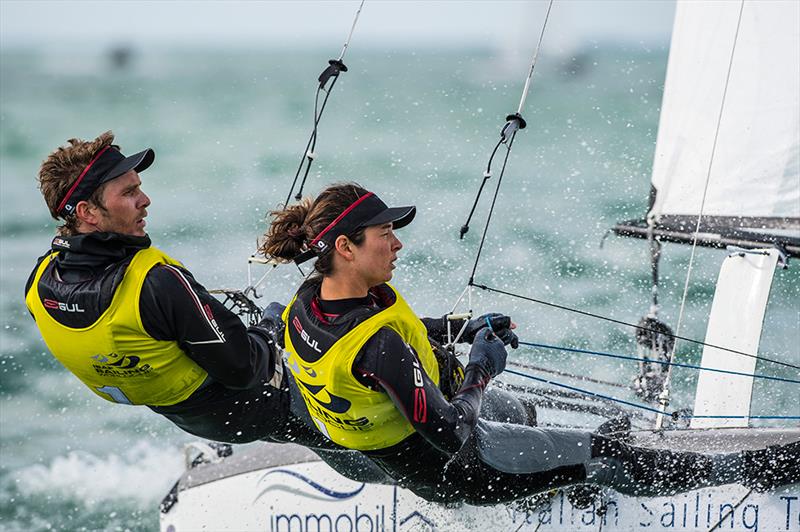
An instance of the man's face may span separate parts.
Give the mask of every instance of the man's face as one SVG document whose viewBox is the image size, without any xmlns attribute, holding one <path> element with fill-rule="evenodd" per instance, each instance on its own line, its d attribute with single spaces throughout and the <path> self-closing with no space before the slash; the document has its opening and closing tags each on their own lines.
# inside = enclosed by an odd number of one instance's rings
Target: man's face
<svg viewBox="0 0 800 532">
<path fill-rule="evenodd" d="M 391 280 L 397 257 L 397 253 L 403 246 L 392 230 L 392 224 L 388 223 L 381 226 L 372 226 L 365 229 L 364 234 L 365 238 L 360 246 L 355 246 L 354 252 L 356 269 L 367 282 L 367 285 L 371 287 Z"/>
<path fill-rule="evenodd" d="M 149 198 L 141 189 L 141 181 L 136 171 L 132 170 L 108 182 L 103 192 L 102 198 L 105 209 L 100 208 L 96 210 L 99 220 L 94 226 L 100 231 L 107 232 L 114 232 L 134 236 L 145 236 L 145 227 L 146 223 L 144 219 L 147 215 L 146 207 L 151 203 Z"/>
</svg>

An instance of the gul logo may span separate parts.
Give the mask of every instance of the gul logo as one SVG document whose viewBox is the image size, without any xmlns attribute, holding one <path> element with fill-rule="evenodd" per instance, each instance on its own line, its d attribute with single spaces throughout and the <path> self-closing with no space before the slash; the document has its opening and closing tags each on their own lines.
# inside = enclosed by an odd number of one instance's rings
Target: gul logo
<svg viewBox="0 0 800 532">
<path fill-rule="evenodd" d="M 69 241 L 66 240 L 62 238 L 56 237 L 53 241 L 53 245 L 55 245 L 66 248 L 70 248 L 71 247 Z"/>
<path fill-rule="evenodd" d="M 205 304 L 203 307 L 206 316 L 212 326 L 223 342 L 225 341 L 225 337 L 214 316 L 211 308 L 209 304 Z"/>
<path fill-rule="evenodd" d="M 415 358 L 412 362 L 413 367 L 414 385 L 416 387 L 423 387 L 423 381 L 422 372 L 419 361 Z M 410 346 L 407 344 L 405 345 L 411 350 Z"/>
<path fill-rule="evenodd" d="M 70 312 L 83 313 L 84 309 L 80 308 L 78 304 L 76 303 L 71 304 L 45 298 L 43 301 L 44 307 L 48 309 L 57 310 L 64 312 Z"/>
<path fill-rule="evenodd" d="M 312 339 L 304 330 L 300 322 L 299 317 L 295 316 L 292 321 L 292 323 L 298 333 L 305 343 L 314 350 L 319 353 L 321 353 L 317 340 Z"/>
<path fill-rule="evenodd" d="M 413 420 L 419 423 L 423 423 L 427 422 L 427 401 L 421 368 L 418 360 L 414 359 L 412 363 L 413 367 L 414 383 L 415 387 L 414 392 L 414 403 Z"/>
</svg>

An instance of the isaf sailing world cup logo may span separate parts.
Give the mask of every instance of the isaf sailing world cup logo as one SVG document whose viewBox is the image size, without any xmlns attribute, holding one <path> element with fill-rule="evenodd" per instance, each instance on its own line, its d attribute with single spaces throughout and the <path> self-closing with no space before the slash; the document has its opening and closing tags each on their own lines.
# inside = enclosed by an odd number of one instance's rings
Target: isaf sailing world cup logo
<svg viewBox="0 0 800 532">
<path fill-rule="evenodd" d="M 342 414 L 348 411 L 351 405 L 350 401 L 342 397 L 333 394 L 326 390 L 324 385 L 314 385 L 306 383 L 296 379 L 304 388 L 310 392 L 312 398 L 321 406 L 335 413 Z"/>
<path fill-rule="evenodd" d="M 90 357 L 92 361 L 92 367 L 99 375 L 119 377 L 130 377 L 150 373 L 153 369 L 150 365 L 146 363 L 139 366 L 141 360 L 139 356 L 114 353 L 97 354 Z"/>
</svg>

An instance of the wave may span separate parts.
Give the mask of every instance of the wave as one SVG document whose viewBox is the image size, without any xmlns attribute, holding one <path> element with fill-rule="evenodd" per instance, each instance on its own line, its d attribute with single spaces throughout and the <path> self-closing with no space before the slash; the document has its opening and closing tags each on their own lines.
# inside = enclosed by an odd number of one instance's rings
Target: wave
<svg viewBox="0 0 800 532">
<path fill-rule="evenodd" d="M 104 456 L 78 450 L 56 457 L 47 464 L 35 464 L 12 471 L 3 480 L 3 491 L 8 491 L 10 484 L 15 484 L 14 491 L 23 496 L 50 496 L 55 494 L 61 499 L 67 499 L 88 509 L 111 503 L 133 504 L 141 508 L 154 508 L 161 497 L 168 491 L 170 486 L 183 472 L 183 457 L 180 449 L 173 447 L 158 447 L 147 441 L 138 441 L 131 447 L 113 451 Z M 108 511 L 112 511 L 114 504 L 110 504 Z"/>
</svg>

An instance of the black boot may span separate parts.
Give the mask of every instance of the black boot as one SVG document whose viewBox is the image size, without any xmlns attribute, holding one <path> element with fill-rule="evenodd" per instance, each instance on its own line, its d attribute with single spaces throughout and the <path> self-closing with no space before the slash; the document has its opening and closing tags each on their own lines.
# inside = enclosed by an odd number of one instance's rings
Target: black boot
<svg viewBox="0 0 800 532">
<path fill-rule="evenodd" d="M 565 489 L 566 496 L 574 508 L 583 510 L 588 508 L 593 504 L 599 501 L 602 489 L 598 486 L 593 484 L 580 484 Z M 626 441 L 630 439 L 630 432 L 631 426 L 630 417 L 625 414 L 621 414 L 604 422 L 595 430 L 595 434 L 599 434 L 609 438 L 622 441 Z"/>
<path fill-rule="evenodd" d="M 626 414 L 621 414 L 602 423 L 595 431 L 595 433 L 618 440 L 629 441 L 630 437 L 631 424 L 630 417 Z"/>
<path fill-rule="evenodd" d="M 781 486 L 800 483 L 800 441 L 787 444 L 770 446 L 764 449 L 752 450 L 746 450 L 742 452 L 744 467 L 742 483 L 758 492 L 770 491 Z"/>
<path fill-rule="evenodd" d="M 537 412 L 535 404 L 532 399 L 524 397 L 520 397 L 519 399 L 524 409 L 524 411 L 527 417 L 526 426 L 535 427 L 538 425 L 537 416 Z"/>
</svg>

